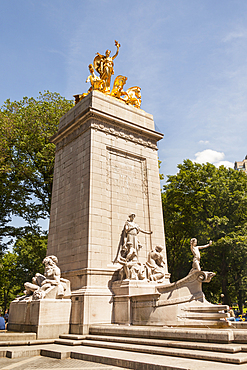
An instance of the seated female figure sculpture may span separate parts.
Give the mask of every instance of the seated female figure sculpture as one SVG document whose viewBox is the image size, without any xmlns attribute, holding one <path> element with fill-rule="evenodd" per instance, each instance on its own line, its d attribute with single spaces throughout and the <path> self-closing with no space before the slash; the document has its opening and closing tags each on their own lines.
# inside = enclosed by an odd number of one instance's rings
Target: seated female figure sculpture
<svg viewBox="0 0 247 370">
<path fill-rule="evenodd" d="M 155 248 L 150 251 L 148 255 L 148 259 L 146 263 L 147 271 L 147 276 L 150 281 L 162 282 L 165 275 L 165 263 L 166 263 L 162 254 L 163 248 L 163 246 L 157 245 Z"/>
</svg>

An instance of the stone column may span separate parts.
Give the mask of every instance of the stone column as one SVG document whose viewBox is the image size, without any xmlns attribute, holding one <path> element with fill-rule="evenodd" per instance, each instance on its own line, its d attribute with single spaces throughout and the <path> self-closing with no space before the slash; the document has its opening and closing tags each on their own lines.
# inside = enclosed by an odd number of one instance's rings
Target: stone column
<svg viewBox="0 0 247 370">
<path fill-rule="evenodd" d="M 71 280 L 72 290 L 72 311 L 71 332 L 78 333 L 87 332 L 88 325 L 92 323 L 110 323 L 112 319 L 112 295 L 110 287 L 113 274 L 120 266 L 114 263 L 119 247 L 124 224 L 131 212 L 136 214 L 135 222 L 144 230 L 153 230 L 153 235 L 139 234 L 139 239 L 143 247 L 139 252 L 140 261 L 144 263 L 150 249 L 156 245 L 165 245 L 156 141 L 162 139 L 163 135 L 154 130 L 153 116 L 147 113 L 97 91 L 93 91 L 61 118 L 58 133 L 52 137 L 52 142 L 56 144 L 56 151 L 48 247 L 48 255 L 57 255 L 63 278 Z M 169 282 L 169 275 L 167 270 L 166 281 Z"/>
</svg>

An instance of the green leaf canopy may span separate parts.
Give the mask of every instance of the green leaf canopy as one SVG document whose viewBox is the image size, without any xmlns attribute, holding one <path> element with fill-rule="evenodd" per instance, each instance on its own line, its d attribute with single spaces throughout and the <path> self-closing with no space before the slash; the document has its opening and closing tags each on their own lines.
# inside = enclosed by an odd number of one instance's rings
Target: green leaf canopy
<svg viewBox="0 0 247 370">
<path fill-rule="evenodd" d="M 163 190 L 162 196 L 164 215 L 169 270 L 174 281 L 186 276 L 191 267 L 192 257 L 190 250 L 190 238 L 197 237 L 199 246 L 205 244 L 211 239 L 214 245 L 202 252 L 202 269 L 215 272 L 218 274 L 209 285 L 205 284 L 204 289 L 207 296 L 212 301 L 219 301 L 220 294 L 224 294 L 224 302 L 230 304 L 238 299 L 239 285 L 242 289 L 247 290 L 245 283 L 247 255 L 247 234 L 246 230 L 247 218 L 247 177 L 245 173 L 221 166 L 217 168 L 210 163 L 198 164 L 186 159 L 182 164 L 178 165 L 179 172 L 173 176 L 168 176 L 168 180 Z"/>
<path fill-rule="evenodd" d="M 2 240 L 4 236 L 23 236 L 27 233 L 32 231 L 39 232 L 40 227 L 37 221 L 41 218 L 49 218 L 55 153 L 55 145 L 49 142 L 50 137 L 57 132 L 59 120 L 73 105 L 72 101 L 68 101 L 57 93 L 46 92 L 40 94 L 37 99 L 24 97 L 20 102 L 7 100 L 0 110 L 0 189 L 1 193 L 0 214 L 0 228 Z M 26 227 L 19 228 L 8 225 L 14 215 L 21 218 L 25 221 Z M 5 246 L 2 241 L 2 248 Z"/>
</svg>

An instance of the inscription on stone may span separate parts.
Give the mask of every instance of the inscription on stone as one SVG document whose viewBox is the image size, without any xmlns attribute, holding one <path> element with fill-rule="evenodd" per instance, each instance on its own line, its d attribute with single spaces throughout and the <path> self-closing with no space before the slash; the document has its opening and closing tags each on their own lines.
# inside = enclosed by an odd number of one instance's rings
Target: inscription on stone
<svg viewBox="0 0 247 370">
<path fill-rule="evenodd" d="M 121 151 L 115 148 L 108 147 L 108 168 L 107 175 L 108 179 L 107 184 L 110 196 L 111 211 L 112 215 L 112 260 L 115 258 L 116 248 L 118 246 L 124 220 L 120 219 L 118 215 L 127 215 L 132 208 L 138 215 L 138 221 L 141 227 L 145 229 L 150 229 L 148 213 L 149 215 L 148 202 L 148 186 L 146 172 L 146 159 L 128 152 Z M 143 247 L 142 251 L 140 253 L 140 260 L 145 260 L 146 257 L 151 248 L 151 238 L 149 234 L 140 236 Z M 113 233 L 116 228 L 118 229 L 118 233 Z"/>
</svg>

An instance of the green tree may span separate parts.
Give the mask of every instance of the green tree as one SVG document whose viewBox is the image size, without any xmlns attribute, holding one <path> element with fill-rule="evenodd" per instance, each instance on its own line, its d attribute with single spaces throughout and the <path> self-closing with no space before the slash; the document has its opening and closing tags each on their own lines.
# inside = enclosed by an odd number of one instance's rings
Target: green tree
<svg viewBox="0 0 247 370">
<path fill-rule="evenodd" d="M 50 137 L 56 133 L 58 129 L 59 119 L 73 106 L 73 102 L 62 97 L 57 93 L 45 92 L 39 94 L 38 99 L 25 97 L 20 101 L 6 101 L 0 110 L 0 189 L 1 195 L 0 200 L 0 305 L 4 310 L 18 293 L 22 293 L 24 281 L 31 281 L 32 276 L 38 271 L 42 272 L 43 268 L 42 261 L 46 253 L 47 233 L 41 230 L 39 219 L 49 217 L 51 197 L 55 151 L 55 145 L 50 142 Z M 13 216 L 17 216 L 24 220 L 26 227 L 14 227 L 11 223 Z M 14 240 L 13 253 L 4 252 L 9 243 L 13 245 Z M 7 243 L 5 237 L 10 238 Z"/>
<path fill-rule="evenodd" d="M 172 281 L 182 278 L 188 273 L 191 267 L 192 257 L 190 250 L 190 241 L 191 237 L 197 237 L 199 244 L 206 244 L 209 239 L 213 240 L 213 246 L 201 252 L 202 256 L 202 269 L 210 271 L 215 271 L 217 275 L 210 284 L 204 284 L 205 295 L 212 301 L 219 301 L 221 292 L 224 294 L 224 303 L 230 304 L 234 300 L 240 300 L 239 289 L 245 292 L 246 288 L 245 283 L 247 250 L 246 240 L 247 206 L 247 177 L 244 173 L 223 167 L 217 168 L 209 163 L 201 165 L 186 159 L 182 164 L 178 166 L 179 172 L 173 176 L 169 176 L 162 194 L 169 269 L 172 275 Z"/>
<path fill-rule="evenodd" d="M 48 92 L 41 93 L 37 99 L 24 97 L 20 102 L 7 100 L 0 110 L 0 189 L 1 193 L 0 212 L 0 241 L 1 245 L 0 252 L 3 251 L 6 246 L 4 242 L 4 236 L 23 237 L 30 232 L 39 233 L 40 229 L 38 221 L 41 218 L 45 218 L 49 217 L 51 197 L 53 174 L 55 151 L 55 145 L 50 142 L 50 137 L 56 133 L 58 128 L 59 120 L 73 105 L 73 102 L 65 99 L 58 94 L 47 91 Z M 25 222 L 27 226 L 20 228 L 13 227 L 9 224 L 13 216 L 21 217 Z M 14 242 L 10 239 L 9 243 Z"/>
<path fill-rule="evenodd" d="M 44 269 L 42 262 L 46 255 L 47 245 L 47 235 L 42 235 L 30 233 L 23 238 L 17 240 L 13 248 L 13 252 L 16 256 L 16 276 L 23 287 L 24 282 L 31 281 L 33 276 L 38 272 L 43 273 Z"/>
<path fill-rule="evenodd" d="M 44 273 L 44 266 L 42 262 L 46 255 L 47 243 L 47 235 L 42 235 L 31 233 L 22 238 L 17 240 L 13 248 L 13 253 L 9 252 L 5 253 L 0 260 L 0 306 L 3 312 L 8 308 L 11 301 L 15 298 L 17 294 L 23 295 L 24 287 L 24 283 L 28 281 L 31 282 L 36 272 Z"/>
<path fill-rule="evenodd" d="M 20 291 L 20 285 L 16 276 L 16 254 L 8 252 L 1 257 L 0 262 L 0 309 L 3 313 L 8 308 L 10 303 L 16 296 Z"/>
</svg>

